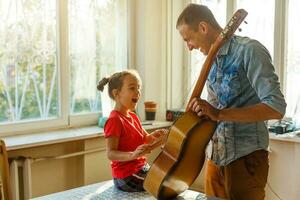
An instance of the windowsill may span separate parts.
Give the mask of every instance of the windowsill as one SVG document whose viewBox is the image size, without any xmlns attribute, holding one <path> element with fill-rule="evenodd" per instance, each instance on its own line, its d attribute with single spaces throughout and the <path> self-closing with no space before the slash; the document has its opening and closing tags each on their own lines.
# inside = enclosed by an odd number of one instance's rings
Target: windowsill
<svg viewBox="0 0 300 200">
<path fill-rule="evenodd" d="M 65 142 L 87 139 L 98 137 L 103 137 L 103 129 L 95 125 L 95 126 L 80 127 L 64 129 L 52 131 L 30 134 L 11 136 L 4 137 L 2 138 L 5 142 L 8 151 L 39 146 L 47 145 Z M 143 127 L 147 130 L 155 129 L 160 128 L 171 126 L 171 122 L 163 121 L 147 121 L 143 123 Z"/>
<path fill-rule="evenodd" d="M 269 134 L 270 140 L 275 140 L 287 142 L 293 142 L 300 143 L 300 132 L 299 130 L 297 131 L 292 132 L 283 134 L 277 134 L 277 135 L 274 133 L 270 132 Z"/>
<path fill-rule="evenodd" d="M 3 137 L 2 139 L 5 141 L 8 151 L 39 146 L 47 145 L 65 142 L 80 140 L 94 138 L 103 136 L 103 129 L 95 125 L 95 126 L 80 127 L 64 129 L 53 131 L 43 132 L 31 134 L 20 135 Z M 300 131 L 295 131 L 297 132 L 292 132 L 287 134 L 279 135 L 275 135 L 274 133 L 270 133 L 270 140 L 275 140 L 289 142 L 295 142 L 300 143 Z M 156 129 L 170 126 L 173 123 L 166 121 L 146 121 L 142 122 L 143 126 L 146 130 Z"/>
</svg>

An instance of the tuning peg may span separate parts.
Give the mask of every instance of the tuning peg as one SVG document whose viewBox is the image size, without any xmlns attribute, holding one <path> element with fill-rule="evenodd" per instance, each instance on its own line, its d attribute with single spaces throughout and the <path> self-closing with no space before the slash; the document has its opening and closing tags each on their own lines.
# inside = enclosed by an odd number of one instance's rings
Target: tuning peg
<svg viewBox="0 0 300 200">
<path fill-rule="evenodd" d="M 246 21 L 243 22 L 246 24 L 248 24 L 248 22 Z"/>
<path fill-rule="evenodd" d="M 241 32 L 243 30 L 240 28 L 238 28 L 238 31 Z"/>
</svg>

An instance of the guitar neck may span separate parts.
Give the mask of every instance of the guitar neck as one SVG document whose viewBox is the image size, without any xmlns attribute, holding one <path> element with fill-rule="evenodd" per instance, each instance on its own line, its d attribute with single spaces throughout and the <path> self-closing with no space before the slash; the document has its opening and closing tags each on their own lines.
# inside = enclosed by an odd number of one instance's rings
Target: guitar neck
<svg viewBox="0 0 300 200">
<path fill-rule="evenodd" d="M 205 61 L 203 65 L 199 76 L 194 89 L 187 105 L 190 105 L 189 104 L 193 98 L 198 97 L 200 96 L 202 92 L 207 78 L 215 58 L 218 51 L 225 42 L 233 35 L 235 31 L 246 17 L 248 13 L 243 9 L 238 9 L 235 13 L 226 26 L 217 38 L 216 40 L 211 47 Z M 189 109 L 188 106 L 186 108 L 186 112 L 190 110 Z"/>
<path fill-rule="evenodd" d="M 192 99 L 200 96 L 202 92 L 207 78 L 217 53 L 221 46 L 222 46 L 224 42 L 225 41 L 219 38 L 221 37 L 218 37 L 210 49 L 205 61 L 203 65 L 197 81 L 195 86 L 188 103 L 189 104 Z M 186 107 L 186 111 L 188 111 L 188 107 Z"/>
</svg>

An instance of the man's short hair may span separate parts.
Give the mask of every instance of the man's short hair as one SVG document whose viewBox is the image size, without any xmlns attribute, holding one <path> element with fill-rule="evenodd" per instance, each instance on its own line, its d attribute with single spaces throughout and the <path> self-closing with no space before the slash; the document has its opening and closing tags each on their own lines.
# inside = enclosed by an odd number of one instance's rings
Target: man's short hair
<svg viewBox="0 0 300 200">
<path fill-rule="evenodd" d="M 193 30 L 197 31 L 199 23 L 202 21 L 206 22 L 214 27 L 219 27 L 219 25 L 210 9 L 207 6 L 196 4 L 191 3 L 184 9 L 178 18 L 176 26 L 176 28 L 184 24 L 189 25 Z"/>
</svg>

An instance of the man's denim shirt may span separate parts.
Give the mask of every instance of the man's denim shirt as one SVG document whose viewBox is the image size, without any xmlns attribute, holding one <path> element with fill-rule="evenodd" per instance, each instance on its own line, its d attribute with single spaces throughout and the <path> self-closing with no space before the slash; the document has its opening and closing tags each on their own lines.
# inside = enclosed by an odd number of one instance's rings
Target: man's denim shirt
<svg viewBox="0 0 300 200">
<path fill-rule="evenodd" d="M 284 115 L 285 114 L 286 104 L 284 97 L 280 89 L 280 85 L 272 63 L 271 58 L 266 48 L 257 41 L 245 37 L 233 36 L 219 50 L 208 76 L 208 102 L 218 109 L 231 108 L 238 108 L 245 107 L 260 103 L 263 103 L 274 109 Z M 215 163 L 220 166 L 224 166 L 237 159 L 259 149 L 267 149 L 269 141 L 268 131 L 264 121 L 251 123 L 245 123 L 229 121 L 219 121 L 208 148 L 208 157 Z"/>
</svg>

